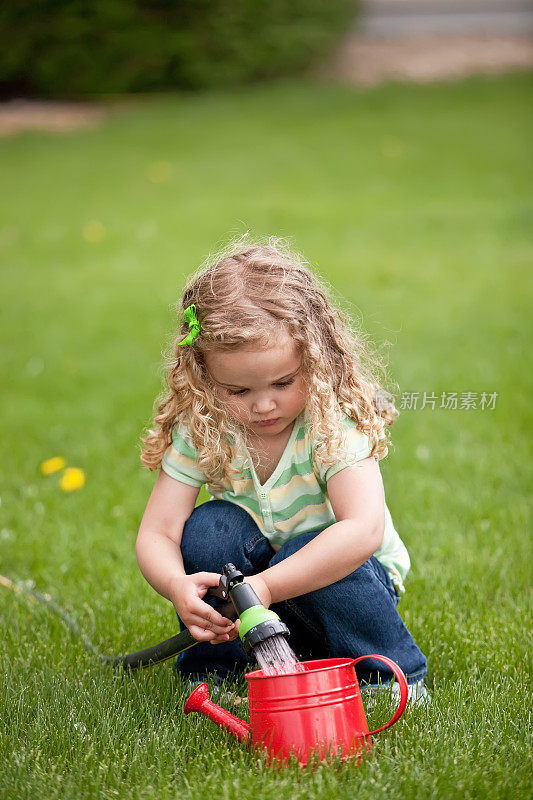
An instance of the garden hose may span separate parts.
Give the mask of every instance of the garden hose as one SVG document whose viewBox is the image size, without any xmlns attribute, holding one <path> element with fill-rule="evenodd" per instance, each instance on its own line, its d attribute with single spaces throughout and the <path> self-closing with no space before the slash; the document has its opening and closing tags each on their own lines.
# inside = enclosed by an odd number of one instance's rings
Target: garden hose
<svg viewBox="0 0 533 800">
<path fill-rule="evenodd" d="M 273 636 L 283 635 L 288 638 L 290 631 L 275 612 L 265 609 L 250 585 L 245 583 L 243 574 L 229 563 L 224 566 L 219 586 L 209 590 L 209 594 L 225 601 L 224 605 L 219 608 L 220 612 L 234 620 L 238 615 L 241 621 L 239 636 L 246 652 L 251 655 L 258 644 Z M 198 644 L 198 642 L 187 629 L 160 643 L 142 650 L 124 655 L 112 656 L 100 654 L 88 638 L 84 635 L 75 619 L 57 605 L 49 595 L 44 595 L 34 589 L 32 584 L 15 582 L 0 574 L 0 585 L 10 589 L 18 595 L 24 595 L 48 608 L 61 619 L 65 626 L 74 632 L 82 641 L 86 650 L 97 657 L 100 662 L 111 665 L 116 669 L 120 668 L 134 670 L 162 662 Z"/>
</svg>

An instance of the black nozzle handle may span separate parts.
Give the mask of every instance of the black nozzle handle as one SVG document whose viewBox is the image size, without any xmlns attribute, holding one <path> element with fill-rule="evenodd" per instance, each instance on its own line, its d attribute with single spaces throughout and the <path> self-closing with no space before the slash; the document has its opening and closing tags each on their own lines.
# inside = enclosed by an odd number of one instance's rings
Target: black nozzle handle
<svg viewBox="0 0 533 800">
<path fill-rule="evenodd" d="M 244 575 L 231 562 L 223 566 L 223 573 L 227 580 L 227 586 L 228 594 L 235 608 L 236 613 L 240 617 L 245 610 L 253 606 L 262 605 L 260 600 L 251 586 L 244 582 Z"/>
<path fill-rule="evenodd" d="M 231 563 L 226 563 L 223 568 L 223 575 L 226 579 L 227 592 L 231 592 L 236 585 L 244 582 L 244 577 L 243 573 L 239 570 Z"/>
<path fill-rule="evenodd" d="M 237 618 L 237 613 L 229 595 L 228 588 L 228 580 L 226 575 L 222 574 L 218 586 L 209 588 L 207 594 L 211 596 L 227 602 L 215 606 L 217 611 L 224 616 L 233 621 Z"/>
<path fill-rule="evenodd" d="M 219 585 L 215 587 L 211 587 L 207 590 L 209 595 L 224 600 L 228 600 L 228 582 L 227 577 L 223 574 L 220 578 Z"/>
<path fill-rule="evenodd" d="M 243 573 L 235 567 L 235 565 L 230 562 L 224 565 L 220 584 L 223 585 L 226 592 L 226 598 L 229 598 L 233 604 L 236 614 L 239 616 L 247 609 L 253 606 L 261 605 L 261 602 L 256 594 L 250 585 L 245 583 Z"/>
<path fill-rule="evenodd" d="M 234 586 L 244 581 L 244 575 L 231 563 L 227 563 L 223 568 L 218 586 L 212 587 L 207 591 L 209 595 L 225 600 L 229 600 L 229 593 L 233 590 Z"/>
</svg>

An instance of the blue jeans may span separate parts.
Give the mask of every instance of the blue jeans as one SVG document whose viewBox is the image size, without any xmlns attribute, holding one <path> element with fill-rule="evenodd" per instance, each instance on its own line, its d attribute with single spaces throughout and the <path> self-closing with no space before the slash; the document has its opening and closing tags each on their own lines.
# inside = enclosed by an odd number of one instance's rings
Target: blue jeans
<svg viewBox="0 0 533 800">
<path fill-rule="evenodd" d="M 290 630 L 290 645 L 300 660 L 357 656 L 377 652 L 397 662 L 406 675 L 409 683 L 414 683 L 427 673 L 427 661 L 399 616 L 396 606 L 400 600 L 387 571 L 374 556 L 344 578 L 326 587 L 271 606 Z M 322 531 L 315 531 L 297 536 L 275 551 L 247 512 L 235 504 L 221 500 L 213 500 L 196 507 L 184 526 L 181 549 L 186 574 L 207 571 L 220 573 L 224 564 L 231 562 L 246 576 L 256 574 L 292 555 Z M 224 644 L 200 643 L 177 656 L 176 667 L 181 674 L 190 678 L 213 673 L 220 678 L 235 676 L 255 668 L 255 662 L 247 657 L 238 639 Z M 360 681 L 372 683 L 392 681 L 392 672 L 379 662 L 370 659 L 357 665 L 357 674 Z M 205 597 L 206 601 L 217 608 L 221 601 Z"/>
</svg>

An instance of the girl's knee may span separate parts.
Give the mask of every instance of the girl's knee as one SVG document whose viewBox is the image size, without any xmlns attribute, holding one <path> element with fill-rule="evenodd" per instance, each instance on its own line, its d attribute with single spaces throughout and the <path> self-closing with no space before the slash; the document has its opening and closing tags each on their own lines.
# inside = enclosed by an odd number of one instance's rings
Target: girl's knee
<svg viewBox="0 0 533 800">
<path fill-rule="evenodd" d="M 184 525 L 180 546 L 186 574 L 202 571 L 219 571 L 218 545 L 221 513 L 224 505 L 231 505 L 223 501 L 209 501 L 196 507 Z M 227 513 L 232 514 L 229 508 Z"/>
<path fill-rule="evenodd" d="M 201 571 L 220 572 L 224 564 L 230 561 L 237 561 L 237 567 L 242 560 L 240 553 L 244 550 L 242 542 L 251 525 L 256 528 L 255 524 L 247 512 L 235 504 L 222 500 L 213 500 L 196 507 L 184 525 L 181 542 L 181 551 L 185 570 L 187 574 Z"/>
<path fill-rule="evenodd" d="M 218 499 L 203 503 L 195 508 L 185 524 L 184 529 L 184 533 L 189 532 L 191 528 L 194 529 L 194 536 L 200 533 L 210 536 L 218 536 L 222 533 L 226 533 L 231 530 L 236 526 L 245 524 L 251 519 L 248 513 L 239 506 L 228 501 Z"/>
</svg>

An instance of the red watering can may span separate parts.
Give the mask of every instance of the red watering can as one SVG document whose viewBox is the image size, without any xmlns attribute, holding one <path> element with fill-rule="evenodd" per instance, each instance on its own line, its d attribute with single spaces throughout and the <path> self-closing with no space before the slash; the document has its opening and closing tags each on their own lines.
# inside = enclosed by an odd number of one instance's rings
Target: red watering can
<svg viewBox="0 0 533 800">
<path fill-rule="evenodd" d="M 374 654 L 353 659 L 349 658 L 326 659 L 301 662 L 297 667 L 303 671 L 276 675 L 265 675 L 262 669 L 245 674 L 249 694 L 250 724 L 244 722 L 210 700 L 206 682 L 194 690 L 185 703 L 184 713 L 201 712 L 242 741 L 266 750 L 270 760 L 286 761 L 293 752 L 302 766 L 315 755 L 322 760 L 333 754 L 344 759 L 360 756 L 361 751 L 371 747 L 370 736 L 391 726 L 402 716 L 408 700 L 408 685 L 404 674 L 397 664 L 384 656 Z M 400 685 L 400 702 L 394 715 L 386 724 L 369 732 L 354 666 L 366 658 L 380 660 L 392 670 Z"/>
</svg>

